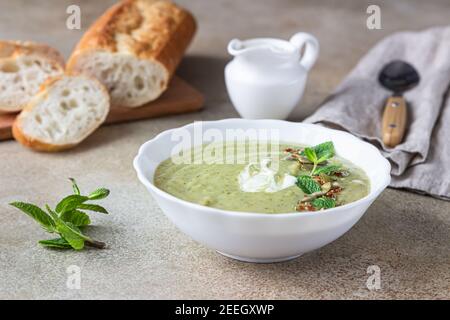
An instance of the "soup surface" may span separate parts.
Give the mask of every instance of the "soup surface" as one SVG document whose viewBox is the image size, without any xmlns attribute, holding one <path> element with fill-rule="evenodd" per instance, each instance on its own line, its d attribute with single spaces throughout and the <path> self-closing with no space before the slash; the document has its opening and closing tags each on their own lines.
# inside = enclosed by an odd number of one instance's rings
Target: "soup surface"
<svg viewBox="0 0 450 320">
<path fill-rule="evenodd" d="M 157 168 L 153 183 L 162 190 L 176 197 L 190 202 L 221 209 L 236 211 L 274 214 L 301 211 L 318 211 L 353 202 L 367 195 L 370 189 L 369 179 L 363 171 L 349 161 L 334 154 L 334 147 L 331 142 L 312 147 L 284 143 L 275 147 L 261 148 L 261 144 L 248 142 L 238 147 L 233 143 L 221 144 L 215 143 L 184 151 L 184 164 L 170 158 L 162 162 Z M 202 155 L 203 159 L 195 161 L 197 155 Z"/>
</svg>

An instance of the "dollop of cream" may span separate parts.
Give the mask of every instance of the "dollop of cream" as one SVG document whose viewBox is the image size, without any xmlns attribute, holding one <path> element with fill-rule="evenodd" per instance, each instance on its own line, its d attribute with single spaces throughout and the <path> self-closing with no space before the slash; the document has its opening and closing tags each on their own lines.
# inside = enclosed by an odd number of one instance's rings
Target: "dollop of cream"
<svg viewBox="0 0 450 320">
<path fill-rule="evenodd" d="M 270 158 L 262 158 L 259 163 L 251 163 L 247 165 L 243 171 L 239 174 L 238 178 L 240 189 L 244 192 L 264 192 L 271 193 L 279 191 L 295 185 L 297 178 L 288 174 L 280 175 L 274 170 L 270 168 L 271 160 Z"/>
</svg>

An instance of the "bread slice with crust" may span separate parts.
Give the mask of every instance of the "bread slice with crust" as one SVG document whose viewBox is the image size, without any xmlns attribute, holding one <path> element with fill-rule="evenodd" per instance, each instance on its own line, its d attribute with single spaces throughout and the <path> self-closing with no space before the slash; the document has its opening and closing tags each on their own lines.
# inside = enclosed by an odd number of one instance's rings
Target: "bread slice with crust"
<svg viewBox="0 0 450 320">
<path fill-rule="evenodd" d="M 42 85 L 39 93 L 33 98 L 16 119 L 13 125 L 13 137 L 22 144 L 35 150 L 51 152 L 67 149 L 77 145 L 82 141 L 104 122 L 110 109 L 109 95 L 105 87 L 96 79 L 83 75 L 64 75 L 50 79 Z"/>
<path fill-rule="evenodd" d="M 30 42 L 8 41 L 0 41 L 0 112 L 15 112 L 20 111 L 39 90 L 40 85 L 49 78 L 60 75 L 64 73 L 64 60 L 61 54 L 56 50 L 46 45 Z"/>
<path fill-rule="evenodd" d="M 112 106 L 133 107 L 141 106 L 156 99 L 165 91 L 174 72 L 196 31 L 196 23 L 193 16 L 189 12 L 169 1 L 159 0 L 126 0 L 120 2 L 111 8 L 91 26 L 78 44 L 68 62 L 67 72 L 84 73 L 96 77 L 107 87 L 110 93 Z"/>
</svg>

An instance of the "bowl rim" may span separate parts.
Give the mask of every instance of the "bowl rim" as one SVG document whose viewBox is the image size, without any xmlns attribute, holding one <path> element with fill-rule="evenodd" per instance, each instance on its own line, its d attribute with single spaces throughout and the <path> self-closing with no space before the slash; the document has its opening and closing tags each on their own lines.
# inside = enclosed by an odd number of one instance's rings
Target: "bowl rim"
<svg viewBox="0 0 450 320">
<path fill-rule="evenodd" d="M 143 143 L 140 147 L 138 152 L 133 161 L 133 166 L 137 174 L 139 181 L 158 195 L 172 201 L 178 202 L 184 205 L 212 214 L 237 216 L 245 218 L 258 218 L 264 217 L 272 219 L 278 219 L 290 217 L 322 216 L 344 211 L 358 206 L 376 199 L 389 184 L 391 179 L 391 166 L 389 162 L 376 147 L 369 143 L 360 139 L 353 135 L 345 131 L 333 129 L 315 124 L 282 120 L 266 119 L 261 119 L 253 120 L 238 118 L 228 118 L 228 119 L 205 121 L 196 121 L 183 126 L 162 131 L 153 138 Z M 384 182 L 376 189 L 371 188 L 369 194 L 360 199 L 344 205 L 324 210 L 314 211 L 297 211 L 282 213 L 266 213 L 243 211 L 237 211 L 227 210 L 206 206 L 191 202 L 178 198 L 155 186 L 143 173 L 139 165 L 139 158 L 144 154 L 144 150 L 151 144 L 162 137 L 168 135 L 177 130 L 188 128 L 199 122 L 203 124 L 234 122 L 234 121 L 245 122 L 250 122 L 255 121 L 260 122 L 264 121 L 279 122 L 283 122 L 297 125 L 319 127 L 324 130 L 346 136 L 373 149 L 380 158 L 380 161 L 384 163 Z"/>
</svg>

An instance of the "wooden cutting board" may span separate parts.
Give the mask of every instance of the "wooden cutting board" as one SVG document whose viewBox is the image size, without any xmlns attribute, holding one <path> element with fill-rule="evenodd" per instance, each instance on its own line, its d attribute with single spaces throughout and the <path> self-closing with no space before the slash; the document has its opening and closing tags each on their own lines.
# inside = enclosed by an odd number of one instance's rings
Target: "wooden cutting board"
<svg viewBox="0 0 450 320">
<path fill-rule="evenodd" d="M 104 124 L 109 124 L 137 120 L 156 117 L 164 115 L 191 112 L 197 111 L 202 108 L 204 101 L 204 97 L 200 92 L 185 81 L 178 77 L 174 77 L 167 91 L 158 99 L 139 108 L 122 108 L 116 107 L 111 109 L 109 114 Z M 17 114 L 0 114 L 0 141 L 11 139 L 12 137 L 11 126 Z"/>
</svg>

